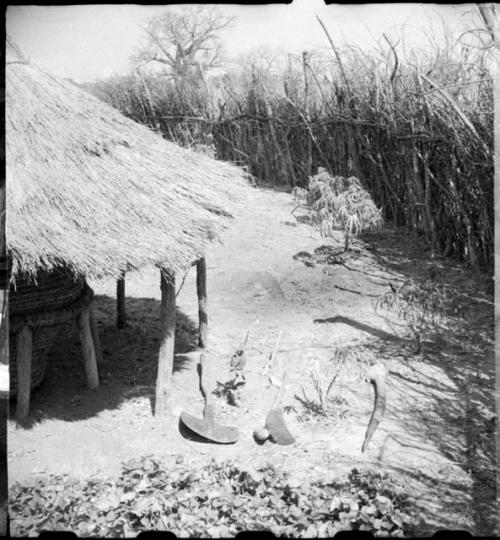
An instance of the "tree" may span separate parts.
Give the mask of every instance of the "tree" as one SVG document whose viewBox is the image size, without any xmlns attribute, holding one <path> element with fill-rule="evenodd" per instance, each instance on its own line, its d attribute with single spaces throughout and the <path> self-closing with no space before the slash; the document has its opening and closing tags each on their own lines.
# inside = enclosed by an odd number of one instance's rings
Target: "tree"
<svg viewBox="0 0 500 540">
<path fill-rule="evenodd" d="M 224 16 L 217 7 L 205 5 L 188 5 L 179 10 L 169 9 L 162 13 L 151 18 L 144 29 L 144 43 L 136 51 L 132 58 L 133 65 L 137 68 L 153 65 L 160 68 L 161 72 L 169 75 L 175 79 L 196 79 L 200 74 L 222 65 L 224 58 L 224 50 L 221 35 L 222 31 L 231 26 L 235 21 L 234 17 Z"/>
</svg>

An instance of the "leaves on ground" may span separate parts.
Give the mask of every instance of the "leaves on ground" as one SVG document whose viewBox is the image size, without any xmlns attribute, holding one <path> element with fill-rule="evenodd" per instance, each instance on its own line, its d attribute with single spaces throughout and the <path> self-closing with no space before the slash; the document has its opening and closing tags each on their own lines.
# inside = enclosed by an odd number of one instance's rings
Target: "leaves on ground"
<svg viewBox="0 0 500 540">
<path fill-rule="evenodd" d="M 36 536 L 43 530 L 70 530 L 81 536 L 130 536 L 145 530 L 168 530 L 178 535 L 198 537 L 228 537 L 244 530 L 269 530 L 280 536 L 331 536 L 342 530 L 367 530 L 376 534 L 402 536 L 412 534 L 417 523 L 407 493 L 387 476 L 367 471 L 352 470 L 347 480 L 341 482 L 325 479 L 300 481 L 271 466 L 255 469 L 251 466 L 239 466 L 229 461 L 218 464 L 213 460 L 203 468 L 194 470 L 184 467 L 168 468 L 151 456 L 140 461 L 132 460 L 124 464 L 119 479 L 80 481 L 64 476 L 48 476 L 26 486 L 16 483 L 10 490 L 11 532 L 16 536 Z"/>
</svg>

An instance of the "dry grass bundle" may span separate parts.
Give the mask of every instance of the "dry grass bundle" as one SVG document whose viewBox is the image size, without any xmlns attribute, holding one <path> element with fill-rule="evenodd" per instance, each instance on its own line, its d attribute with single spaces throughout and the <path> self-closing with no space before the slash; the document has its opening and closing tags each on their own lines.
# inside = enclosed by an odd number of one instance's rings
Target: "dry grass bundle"
<svg viewBox="0 0 500 540">
<path fill-rule="evenodd" d="M 68 82 L 56 79 L 26 60 L 8 39 L 6 62 L 6 141 L 8 205 L 7 242 L 13 257 L 13 274 L 20 272 L 34 273 L 39 266 L 47 270 L 63 263 L 76 273 L 94 277 L 119 277 L 123 270 L 136 269 L 148 264 L 156 264 L 174 272 L 185 269 L 221 233 L 244 199 L 247 182 L 245 173 L 240 169 L 164 140 L 160 135 L 126 118 L 116 110 Z"/>
</svg>

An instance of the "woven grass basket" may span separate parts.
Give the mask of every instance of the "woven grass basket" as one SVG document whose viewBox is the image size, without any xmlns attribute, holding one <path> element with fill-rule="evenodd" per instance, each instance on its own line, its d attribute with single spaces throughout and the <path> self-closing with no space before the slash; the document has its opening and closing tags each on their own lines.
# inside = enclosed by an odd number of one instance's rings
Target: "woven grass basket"
<svg viewBox="0 0 500 540">
<path fill-rule="evenodd" d="M 10 287 L 9 296 L 9 325 L 10 329 L 9 346 L 10 395 L 15 397 L 17 389 L 16 332 L 21 325 L 27 322 L 32 330 L 32 348 L 31 389 L 37 387 L 43 380 L 47 365 L 47 357 L 50 350 L 58 336 L 64 322 L 68 320 L 68 308 L 78 302 L 84 290 L 85 282 L 83 278 L 76 278 L 64 268 L 48 272 L 39 272 L 35 281 L 23 276 L 16 278 L 16 283 Z"/>
</svg>

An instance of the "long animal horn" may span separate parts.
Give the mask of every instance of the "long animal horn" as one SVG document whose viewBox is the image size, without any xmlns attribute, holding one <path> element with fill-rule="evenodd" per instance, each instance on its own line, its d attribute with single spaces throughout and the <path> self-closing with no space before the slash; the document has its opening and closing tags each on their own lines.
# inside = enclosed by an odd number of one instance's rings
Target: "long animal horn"
<svg viewBox="0 0 500 540">
<path fill-rule="evenodd" d="M 387 370 L 385 366 L 381 364 L 377 364 L 367 368 L 367 376 L 369 380 L 374 386 L 375 395 L 374 402 L 374 407 L 372 413 L 366 432 L 364 442 L 362 446 L 362 452 L 364 453 L 370 440 L 383 417 L 385 412 L 386 402 L 386 391 L 385 386 L 387 375 Z"/>
</svg>

